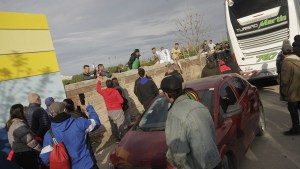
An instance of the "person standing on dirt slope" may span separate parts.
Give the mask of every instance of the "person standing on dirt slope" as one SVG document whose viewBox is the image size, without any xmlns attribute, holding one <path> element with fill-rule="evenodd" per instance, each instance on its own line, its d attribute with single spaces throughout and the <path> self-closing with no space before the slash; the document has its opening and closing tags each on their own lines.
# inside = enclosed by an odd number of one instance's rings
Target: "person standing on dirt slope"
<svg viewBox="0 0 300 169">
<path fill-rule="evenodd" d="M 147 76 L 145 71 L 143 68 L 139 68 L 138 71 L 139 77 L 135 82 L 134 92 L 140 102 L 144 107 L 144 109 L 146 109 L 154 98 L 159 94 L 159 91 L 155 83 L 152 79 L 152 78 Z"/>
<path fill-rule="evenodd" d="M 152 48 L 152 52 L 154 56 L 159 58 L 159 61 L 157 61 L 161 64 L 167 62 L 167 58 L 165 56 L 161 51 L 157 51 L 156 48 Z"/>
<path fill-rule="evenodd" d="M 181 64 L 179 60 L 180 60 L 180 57 L 182 53 L 181 54 L 181 50 L 179 46 L 179 43 L 175 43 L 175 47 L 173 48 L 171 52 L 172 54 L 172 58 L 178 66 L 180 68 L 181 74 L 182 72 L 182 68 Z"/>
<path fill-rule="evenodd" d="M 135 49 L 133 53 L 132 53 L 130 58 L 128 62 L 128 66 L 130 70 L 133 69 L 138 69 L 140 67 L 140 63 L 139 59 L 141 55 L 140 56 L 140 51 L 139 49 Z"/>
<path fill-rule="evenodd" d="M 98 71 L 97 76 L 99 77 L 100 76 L 104 76 L 108 78 L 111 78 L 112 76 L 112 75 L 109 71 L 105 70 L 105 68 L 103 64 L 98 64 Z"/>
<path fill-rule="evenodd" d="M 281 100 L 283 101 L 287 101 L 288 103 L 288 109 L 290 113 L 292 121 L 292 128 L 284 133 L 286 135 L 295 135 L 300 134 L 299 114 L 300 106 L 300 58 L 297 56 L 293 54 L 293 48 L 289 45 L 288 44 L 282 46 L 282 51 L 284 58 L 282 62 L 281 68 L 280 85 L 280 90 Z"/>
</svg>

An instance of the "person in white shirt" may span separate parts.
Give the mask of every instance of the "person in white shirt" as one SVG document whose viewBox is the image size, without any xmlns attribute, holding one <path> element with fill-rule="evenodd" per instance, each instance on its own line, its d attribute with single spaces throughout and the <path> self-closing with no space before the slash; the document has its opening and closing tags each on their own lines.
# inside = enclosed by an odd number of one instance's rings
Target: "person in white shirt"
<svg viewBox="0 0 300 169">
<path fill-rule="evenodd" d="M 171 57 L 170 51 L 169 50 L 164 48 L 165 47 L 161 47 L 161 51 L 164 55 L 167 61 L 168 62 L 172 64 L 174 63 L 174 62 Z"/>
<path fill-rule="evenodd" d="M 211 54 L 212 53 L 216 50 L 215 49 L 216 45 L 214 44 L 212 40 L 210 40 L 208 44 L 208 46 Z"/>
<path fill-rule="evenodd" d="M 155 56 L 159 58 L 159 63 L 161 64 L 167 62 L 167 60 L 165 56 L 161 51 L 157 51 L 156 48 L 152 48 L 152 52 L 154 55 Z"/>
</svg>

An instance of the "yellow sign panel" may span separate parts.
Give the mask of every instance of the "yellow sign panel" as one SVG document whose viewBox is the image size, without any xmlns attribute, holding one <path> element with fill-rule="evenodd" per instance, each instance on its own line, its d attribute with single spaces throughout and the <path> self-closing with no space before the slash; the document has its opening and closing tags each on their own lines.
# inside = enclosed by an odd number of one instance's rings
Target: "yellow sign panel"
<svg viewBox="0 0 300 169">
<path fill-rule="evenodd" d="M 26 77 L 39 75 L 57 72 L 59 72 L 59 68 L 54 50 L 50 52 L 42 52 L 32 53 L 16 54 L 4 55 L 0 55 L 0 81 L 8 80 Z"/>
<path fill-rule="evenodd" d="M 46 51 L 50 51 L 54 50 L 54 49 L 49 30 L 0 30 L 0 55 L 4 54 L 21 53 L 35 52 Z"/>
<path fill-rule="evenodd" d="M 45 15 L 37 14 L 16 13 L 10 12 L 0 12 L 0 81 L 10 80 L 15 79 L 58 72 L 59 72 L 59 68 L 56 57 L 50 33 Z"/>
<path fill-rule="evenodd" d="M 0 12 L 0 29 L 29 29 L 33 30 L 40 29 L 48 29 L 48 25 L 47 23 L 46 16 L 41 14 L 27 14 L 23 13 L 5 12 Z"/>
</svg>

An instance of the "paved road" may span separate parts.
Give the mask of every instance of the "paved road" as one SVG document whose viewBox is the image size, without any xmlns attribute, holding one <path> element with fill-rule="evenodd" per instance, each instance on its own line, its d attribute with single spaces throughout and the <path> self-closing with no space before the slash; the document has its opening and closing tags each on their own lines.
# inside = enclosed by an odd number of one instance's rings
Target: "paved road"
<svg viewBox="0 0 300 169">
<path fill-rule="evenodd" d="M 260 88 L 260 95 L 263 102 L 266 117 L 267 125 L 267 131 L 265 135 L 261 137 L 257 137 L 252 144 L 243 160 L 238 168 L 241 169 L 300 169 L 300 136 L 287 137 L 282 134 L 285 130 L 289 129 L 291 122 L 286 103 L 279 101 L 279 96 L 278 92 L 279 86 L 270 84 L 272 86 L 264 87 Z M 113 149 L 113 145 L 98 154 L 98 159 L 99 165 L 101 169 L 106 169 L 109 152 Z"/>
<path fill-rule="evenodd" d="M 263 102 L 266 117 L 267 125 L 267 130 L 266 134 L 262 137 L 257 137 L 250 147 L 244 159 L 238 169 L 300 169 L 300 136 L 290 136 L 288 137 L 283 135 L 282 132 L 290 128 L 291 120 L 288 112 L 286 103 L 279 101 L 279 87 L 280 86 L 276 85 L 260 88 L 260 95 Z"/>
</svg>

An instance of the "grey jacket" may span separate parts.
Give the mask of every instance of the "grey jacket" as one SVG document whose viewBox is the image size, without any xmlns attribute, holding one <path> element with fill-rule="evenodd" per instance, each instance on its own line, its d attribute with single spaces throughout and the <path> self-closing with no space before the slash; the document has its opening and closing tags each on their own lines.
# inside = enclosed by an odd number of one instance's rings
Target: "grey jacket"
<svg viewBox="0 0 300 169">
<path fill-rule="evenodd" d="M 166 127 L 165 131 L 168 148 L 167 155 L 168 161 L 175 167 L 179 169 L 213 169 L 220 163 L 221 159 L 217 148 L 216 141 L 216 137 L 214 124 L 211 116 L 207 108 L 201 104 L 190 99 L 186 95 L 182 95 L 175 101 L 173 105 L 169 111 L 166 123 Z"/>
<path fill-rule="evenodd" d="M 13 121 L 8 131 L 8 137 L 9 143 L 11 146 L 12 150 L 17 153 L 20 152 L 24 152 L 36 150 L 37 151 L 41 151 L 41 147 L 39 144 L 32 136 L 29 128 L 22 120 L 18 119 L 13 119 Z"/>
</svg>

